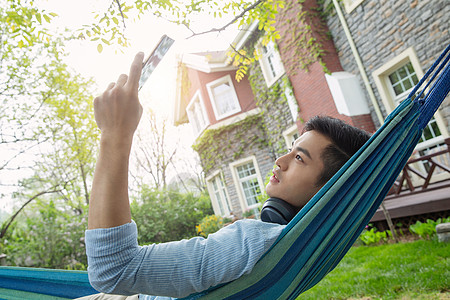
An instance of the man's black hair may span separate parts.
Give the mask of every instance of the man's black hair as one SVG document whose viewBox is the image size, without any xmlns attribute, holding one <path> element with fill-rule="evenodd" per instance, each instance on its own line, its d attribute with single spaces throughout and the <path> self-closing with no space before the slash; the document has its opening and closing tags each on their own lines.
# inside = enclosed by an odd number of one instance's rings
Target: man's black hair
<svg viewBox="0 0 450 300">
<path fill-rule="evenodd" d="M 321 155 L 324 164 L 324 168 L 317 181 L 317 185 L 320 186 L 326 183 L 365 143 L 370 138 L 370 134 L 363 130 L 350 125 L 339 119 L 326 116 L 316 116 L 307 121 L 303 130 L 305 132 L 313 130 L 327 137 L 332 143 L 324 149 Z"/>
</svg>

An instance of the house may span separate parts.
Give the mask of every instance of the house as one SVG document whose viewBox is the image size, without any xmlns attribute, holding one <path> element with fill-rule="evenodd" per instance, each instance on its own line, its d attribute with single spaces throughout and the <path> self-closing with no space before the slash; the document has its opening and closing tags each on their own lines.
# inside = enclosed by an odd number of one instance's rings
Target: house
<svg viewBox="0 0 450 300">
<path fill-rule="evenodd" d="M 177 124 L 189 122 L 192 126 L 196 137 L 193 147 L 199 153 L 215 214 L 223 216 L 233 215 L 241 216 L 247 211 L 256 210 L 263 194 L 264 184 L 273 167 L 276 157 L 286 151 L 302 130 L 304 122 L 315 115 L 328 115 L 342 119 L 353 125 L 371 132 L 375 131 L 399 101 L 403 99 L 448 42 L 448 26 L 449 7 L 444 5 L 444 1 L 419 1 L 401 0 L 397 1 L 345 0 L 339 4 L 335 1 L 325 1 L 325 6 L 319 6 L 316 0 L 296 1 L 288 0 L 284 10 L 277 15 L 276 27 L 281 37 L 278 41 L 262 45 L 262 34 L 255 23 L 239 33 L 233 43 L 236 49 L 257 50 L 260 55 L 259 61 L 249 67 L 247 76 L 239 82 L 235 79 L 236 67 L 231 64 L 226 50 L 212 53 L 186 53 L 180 61 L 178 72 L 177 95 L 174 116 Z M 445 104 L 430 124 L 418 149 L 419 155 L 439 148 L 448 134 L 449 104 Z"/>
</svg>

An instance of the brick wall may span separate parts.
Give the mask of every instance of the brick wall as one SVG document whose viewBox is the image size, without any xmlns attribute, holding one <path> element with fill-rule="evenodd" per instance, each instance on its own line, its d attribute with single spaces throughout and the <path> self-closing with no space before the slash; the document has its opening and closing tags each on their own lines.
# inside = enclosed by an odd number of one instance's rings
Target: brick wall
<svg viewBox="0 0 450 300">
<path fill-rule="evenodd" d="M 338 112 L 325 78 L 325 73 L 323 68 L 317 61 L 308 66 L 307 70 L 299 68 L 292 70 L 288 68 L 288 76 L 294 90 L 294 94 L 299 106 L 299 120 L 298 125 L 300 132 L 303 128 L 303 122 L 308 120 L 312 117 L 318 115 L 326 115 L 342 119 L 350 124 L 358 127 L 362 126 L 372 129 L 374 125 L 370 124 L 372 116 L 368 115 L 353 117 L 349 117 Z M 285 12 L 281 13 L 276 25 L 277 29 L 280 31 L 281 38 L 278 43 L 282 59 L 285 64 L 293 60 L 298 60 L 300 55 L 305 55 L 305 53 L 287 45 L 286 41 L 293 30 L 299 31 L 304 30 L 304 26 L 311 26 L 312 32 L 312 36 L 321 44 L 321 48 L 324 52 L 322 59 L 329 71 L 334 72 L 343 71 L 336 49 L 332 40 L 328 38 L 327 34 L 328 30 L 327 24 L 320 18 L 317 12 L 318 6 L 316 0 L 307 0 L 300 4 L 294 0 L 288 0 L 287 9 Z M 300 22 L 292 22 L 297 18 L 299 9 L 306 11 L 304 18 L 304 23 Z M 288 18 L 290 22 L 285 22 Z M 365 122 L 358 121 L 364 119 Z M 294 29 L 292 24 L 295 24 Z"/>
</svg>

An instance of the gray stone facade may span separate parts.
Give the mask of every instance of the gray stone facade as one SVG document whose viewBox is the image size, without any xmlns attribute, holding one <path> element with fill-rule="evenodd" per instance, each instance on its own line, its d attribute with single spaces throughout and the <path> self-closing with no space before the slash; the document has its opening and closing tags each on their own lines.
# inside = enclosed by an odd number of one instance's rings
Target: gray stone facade
<svg viewBox="0 0 450 300">
<path fill-rule="evenodd" d="M 444 0 L 365 0 L 355 9 L 347 14 L 341 1 L 340 5 L 360 56 L 377 100 L 384 116 L 387 115 L 371 73 L 410 47 L 415 50 L 423 70 L 426 71 L 450 42 L 449 30 L 450 26 L 450 1 Z M 346 37 L 334 8 L 326 19 L 343 68 L 346 71 L 361 76 Z M 440 108 L 448 128 L 450 117 L 450 108 L 447 101 Z M 377 120 L 376 116 L 372 113 L 373 121 Z M 361 78 L 361 87 L 364 85 Z"/>
</svg>

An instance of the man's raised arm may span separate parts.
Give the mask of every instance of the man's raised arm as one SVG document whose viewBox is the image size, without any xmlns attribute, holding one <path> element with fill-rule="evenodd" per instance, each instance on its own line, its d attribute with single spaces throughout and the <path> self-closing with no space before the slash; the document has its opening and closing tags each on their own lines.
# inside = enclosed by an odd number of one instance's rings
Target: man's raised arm
<svg viewBox="0 0 450 300">
<path fill-rule="evenodd" d="M 125 224 L 131 221 L 128 193 L 128 171 L 129 157 L 134 133 L 139 123 L 142 112 L 142 108 L 138 98 L 138 86 L 142 67 L 143 53 L 139 53 L 135 57 L 130 69 L 129 76 L 122 74 L 115 83 L 111 83 L 100 97 L 94 98 L 94 109 L 96 122 L 101 131 L 100 150 L 95 170 L 89 208 L 88 229 L 116 227 Z"/>
</svg>

